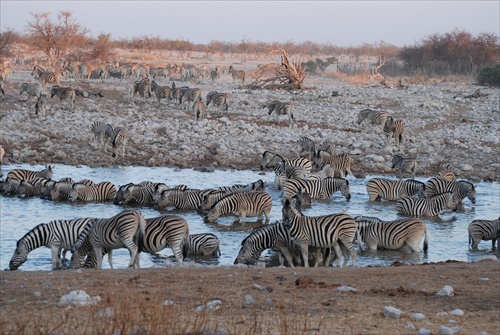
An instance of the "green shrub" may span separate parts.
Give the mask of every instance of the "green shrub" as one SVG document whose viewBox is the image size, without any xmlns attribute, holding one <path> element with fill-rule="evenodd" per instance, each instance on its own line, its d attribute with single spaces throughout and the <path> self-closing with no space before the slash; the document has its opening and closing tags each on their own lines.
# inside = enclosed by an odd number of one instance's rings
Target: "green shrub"
<svg viewBox="0 0 500 335">
<path fill-rule="evenodd" d="M 487 66 L 481 69 L 478 74 L 477 77 L 478 82 L 480 85 L 484 85 L 499 86 L 500 88 L 500 64 L 496 64 L 498 65 L 491 66 Z"/>
</svg>

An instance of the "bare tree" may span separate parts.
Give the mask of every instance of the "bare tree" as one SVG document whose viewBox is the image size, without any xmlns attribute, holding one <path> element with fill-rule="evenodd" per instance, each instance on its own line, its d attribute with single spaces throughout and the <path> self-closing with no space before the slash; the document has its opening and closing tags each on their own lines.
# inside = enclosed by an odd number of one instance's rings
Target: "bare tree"
<svg viewBox="0 0 500 335">
<path fill-rule="evenodd" d="M 74 20 L 71 12 L 65 11 L 61 11 L 58 16 L 57 22 L 50 19 L 50 13 L 42 13 L 32 14 L 33 20 L 28 22 L 26 30 L 31 37 L 35 47 L 40 51 L 46 54 L 49 60 L 50 66 L 55 66 L 56 62 L 68 53 L 72 51 L 75 47 L 83 45 L 86 41 L 86 35 L 90 31 L 83 27 Z"/>
</svg>

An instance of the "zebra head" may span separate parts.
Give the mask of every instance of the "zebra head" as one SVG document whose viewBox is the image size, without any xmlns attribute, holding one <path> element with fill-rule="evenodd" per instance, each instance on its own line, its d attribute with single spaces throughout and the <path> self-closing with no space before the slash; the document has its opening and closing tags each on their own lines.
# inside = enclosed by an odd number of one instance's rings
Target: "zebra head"
<svg viewBox="0 0 500 335">
<path fill-rule="evenodd" d="M 12 271 L 17 270 L 27 259 L 27 258 L 29 251 L 26 242 L 22 239 L 17 242 L 16 248 L 12 257 L 9 263 L 9 269 Z"/>
<path fill-rule="evenodd" d="M 260 257 L 262 250 L 255 250 L 251 242 L 247 237 L 242 241 L 242 245 L 238 254 L 234 262 L 235 266 L 237 264 L 249 264 L 253 263 Z"/>
<path fill-rule="evenodd" d="M 340 190 L 341 194 L 345 197 L 347 201 L 350 201 L 351 197 L 350 193 L 349 182 L 347 179 L 343 179 L 345 180 L 345 183 L 342 183 Z"/>
<path fill-rule="evenodd" d="M 206 216 L 204 220 L 204 222 L 208 223 L 212 223 L 216 221 L 220 216 L 220 206 L 216 206 L 218 205 L 216 203 L 210 210 Z"/>
</svg>

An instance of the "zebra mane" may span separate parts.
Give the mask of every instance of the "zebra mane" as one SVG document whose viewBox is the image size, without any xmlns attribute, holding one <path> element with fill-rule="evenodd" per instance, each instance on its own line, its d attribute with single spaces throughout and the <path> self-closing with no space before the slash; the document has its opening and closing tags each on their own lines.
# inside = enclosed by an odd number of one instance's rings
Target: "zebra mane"
<svg viewBox="0 0 500 335">
<path fill-rule="evenodd" d="M 261 226 L 260 227 L 256 227 L 252 229 L 250 234 L 242 240 L 241 245 L 242 246 L 245 244 L 248 239 L 253 237 L 260 232 L 269 230 L 278 225 L 283 224 L 283 220 L 278 220 L 270 224 Z"/>
<path fill-rule="evenodd" d="M 46 223 L 41 223 L 37 225 L 34 228 L 29 231 L 20 239 L 16 242 L 16 248 L 19 247 L 20 242 L 23 241 L 29 236 L 33 235 L 36 231 L 40 231 L 42 228 L 43 227 L 48 227 L 48 224 Z"/>
</svg>

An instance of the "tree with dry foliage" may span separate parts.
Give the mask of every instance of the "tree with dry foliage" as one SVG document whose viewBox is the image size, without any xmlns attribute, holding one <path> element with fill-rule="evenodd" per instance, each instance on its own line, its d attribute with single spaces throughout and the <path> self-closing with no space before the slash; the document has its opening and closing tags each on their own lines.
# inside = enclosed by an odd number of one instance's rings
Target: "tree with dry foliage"
<svg viewBox="0 0 500 335">
<path fill-rule="evenodd" d="M 58 14 L 57 21 L 51 20 L 50 13 L 40 13 L 32 14 L 33 19 L 27 23 L 26 31 L 30 36 L 35 47 L 40 51 L 46 54 L 48 58 L 50 66 L 55 66 L 56 62 L 76 47 L 84 45 L 86 41 L 86 36 L 90 31 L 83 27 L 74 20 L 71 12 L 66 11 L 62 11 Z"/>
<path fill-rule="evenodd" d="M 281 63 L 270 63 L 261 65 L 257 71 L 251 76 L 255 79 L 250 86 L 254 89 L 258 89 L 262 88 L 273 89 L 298 90 L 304 89 L 304 81 L 307 75 L 300 62 L 293 62 L 290 58 L 287 51 L 281 48 L 276 50 L 272 50 L 268 55 L 269 57 L 277 53 L 281 53 Z"/>
</svg>

